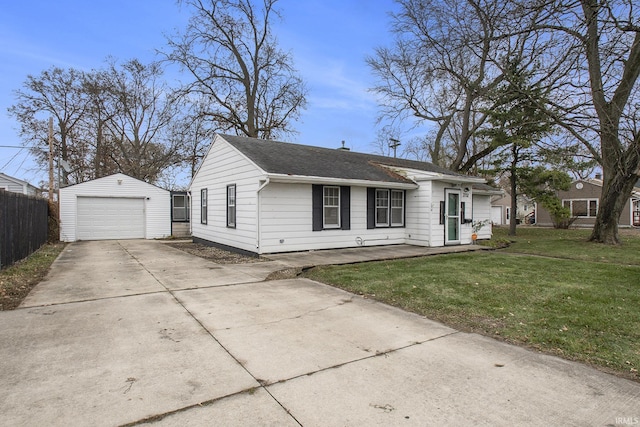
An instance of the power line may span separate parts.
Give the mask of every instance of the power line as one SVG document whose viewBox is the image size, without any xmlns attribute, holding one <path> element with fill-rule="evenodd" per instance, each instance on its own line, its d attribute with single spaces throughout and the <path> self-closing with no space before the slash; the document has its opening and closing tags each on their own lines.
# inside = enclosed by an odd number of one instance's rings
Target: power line
<svg viewBox="0 0 640 427">
<path fill-rule="evenodd" d="M 6 145 L 0 145 L 0 148 L 27 148 L 29 147 L 22 146 Z"/>
<path fill-rule="evenodd" d="M 9 159 L 9 161 L 5 163 L 2 167 L 3 170 L 7 168 L 11 162 L 16 159 L 19 154 L 20 156 L 20 154 L 25 147 L 21 147 L 23 148 L 17 152 L 14 156 Z"/>
</svg>

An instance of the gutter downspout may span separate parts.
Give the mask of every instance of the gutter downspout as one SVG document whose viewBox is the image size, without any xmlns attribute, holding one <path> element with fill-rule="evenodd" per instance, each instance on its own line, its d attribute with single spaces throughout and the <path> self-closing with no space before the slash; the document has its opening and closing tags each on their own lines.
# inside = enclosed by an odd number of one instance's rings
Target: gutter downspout
<svg viewBox="0 0 640 427">
<path fill-rule="evenodd" d="M 257 201 L 257 210 L 256 208 L 257 215 L 257 219 L 256 224 L 257 228 L 256 233 L 257 231 L 256 240 L 256 248 L 259 255 L 261 252 L 261 192 L 270 182 L 270 178 L 267 176 L 265 181 L 261 184 L 257 190 L 256 194 L 257 198 L 256 203 Z"/>
</svg>

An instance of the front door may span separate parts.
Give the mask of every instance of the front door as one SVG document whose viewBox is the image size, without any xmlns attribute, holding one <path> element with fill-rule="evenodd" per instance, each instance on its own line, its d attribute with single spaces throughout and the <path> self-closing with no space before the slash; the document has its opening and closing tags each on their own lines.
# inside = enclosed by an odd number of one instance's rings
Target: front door
<svg viewBox="0 0 640 427">
<path fill-rule="evenodd" d="M 446 202 L 445 210 L 446 214 L 445 223 L 445 244 L 460 244 L 460 190 L 448 190 L 445 191 L 445 204 Z"/>
</svg>

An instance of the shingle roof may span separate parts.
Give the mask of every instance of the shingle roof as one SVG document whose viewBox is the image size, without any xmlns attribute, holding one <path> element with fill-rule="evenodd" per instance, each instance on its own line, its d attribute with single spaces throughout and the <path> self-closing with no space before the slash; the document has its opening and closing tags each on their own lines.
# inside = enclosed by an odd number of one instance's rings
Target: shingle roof
<svg viewBox="0 0 640 427">
<path fill-rule="evenodd" d="M 246 156 L 267 173 L 290 175 L 345 179 L 367 180 L 371 181 L 408 183 L 413 182 L 379 165 L 402 167 L 459 177 L 463 176 L 430 163 L 334 149 L 323 148 L 290 143 L 227 135 L 219 135 Z"/>
</svg>

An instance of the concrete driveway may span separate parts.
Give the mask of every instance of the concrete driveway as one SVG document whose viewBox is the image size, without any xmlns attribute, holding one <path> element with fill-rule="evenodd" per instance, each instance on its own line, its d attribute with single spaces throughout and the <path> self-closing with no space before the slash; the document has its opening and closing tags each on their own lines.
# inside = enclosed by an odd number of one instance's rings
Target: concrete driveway
<svg viewBox="0 0 640 427">
<path fill-rule="evenodd" d="M 521 425 L 606 426 L 639 424 L 640 412 L 640 385 L 578 364 L 539 354 L 473 334 L 465 334 L 412 314 L 305 279 L 262 281 L 270 272 L 287 267 L 285 260 L 245 265 L 217 265 L 154 241 L 78 242 L 67 246 L 46 278 L 16 311 L 0 312 L 0 425 L 70 425 L 105 426 L 152 423 L 163 426 L 258 425 L 289 426 L 379 426 L 472 425 L 503 426 Z"/>
</svg>

